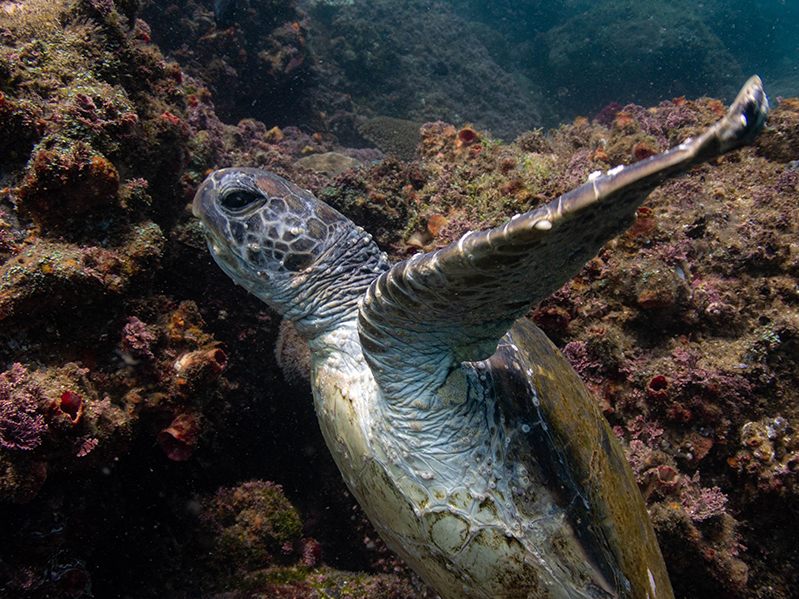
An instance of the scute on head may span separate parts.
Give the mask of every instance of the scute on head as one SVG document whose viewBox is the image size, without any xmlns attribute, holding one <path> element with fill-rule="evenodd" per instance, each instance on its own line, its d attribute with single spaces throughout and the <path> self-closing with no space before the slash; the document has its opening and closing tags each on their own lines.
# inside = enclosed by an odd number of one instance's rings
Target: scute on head
<svg viewBox="0 0 799 599">
<path fill-rule="evenodd" d="M 281 214 L 287 211 L 286 205 L 284 201 L 278 198 L 272 198 L 269 203 L 269 208 L 277 214 Z"/>
<path fill-rule="evenodd" d="M 195 196 L 193 212 L 204 221 L 210 245 L 217 261 L 233 279 L 251 289 L 262 285 L 265 280 L 285 281 L 312 265 L 334 242 L 346 219 L 336 211 L 316 200 L 310 193 L 271 173 L 257 169 L 244 168 L 240 169 L 222 169 L 211 174 L 202 185 Z"/>
<path fill-rule="evenodd" d="M 330 225 L 334 224 L 342 216 L 338 212 L 326 204 L 322 203 L 317 211 L 317 215 L 321 220 L 324 224 Z"/>
<path fill-rule="evenodd" d="M 322 239 L 326 236 L 327 232 L 327 227 L 323 223 L 323 222 L 315 218 L 310 218 L 306 223 L 306 229 L 309 236 L 314 239 Z"/>
<path fill-rule="evenodd" d="M 303 205 L 297 196 L 292 194 L 285 195 L 285 201 L 290 211 L 297 213 L 302 212 L 304 207 Z"/>
<path fill-rule="evenodd" d="M 255 182 L 258 188 L 266 195 L 272 197 L 284 197 L 291 194 L 290 183 L 289 183 L 283 179 L 279 179 L 275 177 L 256 177 Z M 259 171 L 256 169 L 246 169 L 249 170 L 255 171 L 259 174 L 267 174 L 263 171 Z M 241 171 L 245 169 L 238 169 L 237 170 Z"/>
</svg>

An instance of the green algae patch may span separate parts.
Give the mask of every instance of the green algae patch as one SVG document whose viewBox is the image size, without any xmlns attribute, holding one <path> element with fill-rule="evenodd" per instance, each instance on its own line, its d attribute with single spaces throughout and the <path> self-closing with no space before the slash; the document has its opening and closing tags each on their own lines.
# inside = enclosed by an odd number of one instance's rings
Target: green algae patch
<svg viewBox="0 0 799 599">
<path fill-rule="evenodd" d="M 301 540 L 302 524 L 298 513 L 284 495 L 280 486 L 270 482 L 254 481 L 233 488 L 222 488 L 213 496 L 204 500 L 202 520 L 214 537 L 215 556 L 223 567 L 231 565 L 253 569 L 276 563 L 287 563 L 294 560 L 301 551 Z"/>
<path fill-rule="evenodd" d="M 234 591 L 233 597 L 240 599 L 265 596 L 278 597 L 288 596 L 295 597 L 316 597 L 320 599 L 390 599 L 411 598 L 419 596 L 408 581 L 386 574 L 369 574 L 340 571 L 325 566 L 311 570 L 305 567 L 274 567 L 250 573 L 244 577 L 231 580 L 228 588 Z"/>
</svg>

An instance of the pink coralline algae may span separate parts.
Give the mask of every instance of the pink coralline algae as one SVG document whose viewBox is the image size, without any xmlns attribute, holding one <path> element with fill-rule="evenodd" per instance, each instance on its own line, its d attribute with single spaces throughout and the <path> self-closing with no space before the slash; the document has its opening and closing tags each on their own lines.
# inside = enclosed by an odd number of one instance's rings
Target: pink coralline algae
<svg viewBox="0 0 799 599">
<path fill-rule="evenodd" d="M 691 484 L 687 484 L 683 490 L 681 496 L 681 504 L 693 521 L 698 522 L 723 514 L 728 500 L 727 496 L 716 486 L 709 488 L 699 487 L 699 475 L 697 472 L 690 480 Z"/>
<path fill-rule="evenodd" d="M 48 430 L 42 414 L 37 412 L 38 404 L 36 393 L 20 384 L 26 373 L 22 364 L 15 364 L 10 370 L 0 375 L 0 446 L 8 449 L 25 450 L 33 450 L 41 444 L 43 434 Z"/>
<path fill-rule="evenodd" d="M 97 438 L 87 438 L 82 441 L 81 445 L 76 454 L 76 457 L 84 457 L 87 455 L 98 445 L 99 441 Z"/>
<path fill-rule="evenodd" d="M 122 343 L 124 348 L 141 357 L 153 360 L 154 356 L 150 348 L 151 344 L 156 341 L 156 336 L 147 330 L 147 325 L 134 316 L 128 318 L 128 322 L 124 327 L 123 331 L 124 335 Z"/>
<path fill-rule="evenodd" d="M 322 548 L 318 541 L 312 538 L 307 538 L 303 540 L 302 556 L 303 555 L 302 561 L 305 566 L 312 568 L 320 564 L 322 560 Z"/>
<path fill-rule="evenodd" d="M 77 93 L 74 98 L 72 106 L 67 109 L 69 114 L 74 118 L 75 126 L 94 135 L 106 135 L 112 138 L 119 138 L 125 136 L 132 135 L 138 122 L 138 116 L 133 112 L 120 112 L 120 107 L 116 106 L 112 100 L 105 100 L 98 106 L 92 98 L 82 93 Z"/>
<path fill-rule="evenodd" d="M 608 128 L 610 128 L 613 123 L 616 116 L 623 108 L 621 105 L 615 102 L 612 102 L 605 107 L 593 118 L 597 123 Z"/>
<path fill-rule="evenodd" d="M 587 378 L 587 375 L 593 371 L 602 367 L 603 363 L 599 360 L 589 356 L 585 343 L 581 341 L 574 341 L 567 344 L 562 350 L 564 355 L 578 374 L 583 378 Z"/>
</svg>

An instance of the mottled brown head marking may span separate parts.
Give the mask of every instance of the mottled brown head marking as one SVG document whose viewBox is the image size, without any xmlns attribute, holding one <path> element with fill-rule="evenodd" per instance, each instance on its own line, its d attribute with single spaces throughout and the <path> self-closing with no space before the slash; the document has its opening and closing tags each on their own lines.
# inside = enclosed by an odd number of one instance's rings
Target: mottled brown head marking
<svg viewBox="0 0 799 599">
<path fill-rule="evenodd" d="M 266 282 L 285 281 L 300 274 L 317 260 L 351 224 L 335 210 L 317 201 L 310 193 L 271 173 L 256 169 L 243 168 L 239 169 L 222 169 L 211 174 L 198 191 L 193 206 L 194 213 L 203 219 L 213 255 L 222 268 L 237 282 L 251 289 L 263 289 Z"/>
<path fill-rule="evenodd" d="M 355 306 L 364 286 L 386 268 L 385 258 L 368 235 L 338 212 L 316 199 L 312 194 L 269 172 L 251 168 L 229 168 L 213 172 L 198 189 L 193 205 L 193 213 L 202 219 L 210 249 L 215 260 L 231 278 L 293 320 L 332 323 L 338 314 Z"/>
<path fill-rule="evenodd" d="M 271 177 L 264 177 L 263 176 L 255 178 L 256 186 L 268 196 L 284 196 L 289 195 L 290 191 L 279 181 Z"/>
</svg>

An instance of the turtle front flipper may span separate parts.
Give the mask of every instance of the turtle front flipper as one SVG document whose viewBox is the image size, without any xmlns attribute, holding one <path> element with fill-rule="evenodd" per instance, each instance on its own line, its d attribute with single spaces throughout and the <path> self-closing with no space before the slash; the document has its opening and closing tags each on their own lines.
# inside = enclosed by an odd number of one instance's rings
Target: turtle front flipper
<svg viewBox="0 0 799 599">
<path fill-rule="evenodd" d="M 358 318 L 364 353 L 382 389 L 395 397 L 408 397 L 408 389 L 435 390 L 443 383 L 452 367 L 460 362 L 486 359 L 496 351 L 497 344 L 516 319 L 524 315 L 532 304 L 550 295 L 581 270 L 605 243 L 622 233 L 634 222 L 636 209 L 661 182 L 686 171 L 693 166 L 751 142 L 762 128 L 769 106 L 759 77 L 754 76 L 746 83 L 723 118 L 697 138 L 687 140 L 671 150 L 636 163 L 591 176 L 586 184 L 535 210 L 516 216 L 504 225 L 488 231 L 467 233 L 462 239 L 438 251 L 417 256 L 398 264 L 373 282 L 363 300 Z"/>
</svg>

